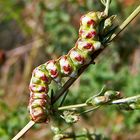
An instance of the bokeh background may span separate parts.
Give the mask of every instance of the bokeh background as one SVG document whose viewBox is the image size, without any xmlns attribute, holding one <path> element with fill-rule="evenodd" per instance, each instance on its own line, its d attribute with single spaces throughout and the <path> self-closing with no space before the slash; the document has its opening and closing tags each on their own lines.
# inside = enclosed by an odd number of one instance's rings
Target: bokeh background
<svg viewBox="0 0 140 140">
<path fill-rule="evenodd" d="M 22 128 L 26 125 L 29 120 L 27 108 L 29 97 L 29 92 L 28 87 L 32 70 L 37 66 L 51 59 L 55 59 L 62 55 L 67 53 L 73 46 L 78 37 L 79 21 L 81 15 L 89 11 L 96 10 L 103 10 L 104 8 L 98 0 L 20 0 L 0 0 L 0 140 L 9 140 Z M 117 39 L 111 43 L 108 47 L 96 60 L 96 65 L 90 66 L 74 84 L 70 90 L 67 98 L 65 102 L 65 105 L 80 103 L 84 102 L 89 97 L 99 92 L 104 85 L 108 85 L 110 89 L 119 90 L 126 96 L 131 96 L 140 94 L 140 16 L 139 16 L 133 20 L 133 21 Z M 85 128 L 93 132 L 95 131 L 107 139 L 118 140 L 140 140 L 140 111 L 120 111 L 119 108 L 113 107 L 105 107 L 93 113 L 90 113 L 81 117 L 79 122 L 72 127 L 76 133 L 81 131 Z M 52 121 L 47 125 L 41 124 L 34 127 L 22 138 L 25 140 L 41 140 L 52 139 L 53 134 L 50 128 L 52 124 L 63 129 L 69 126 L 59 116 L 56 122 Z M 117 15 L 116 24 L 121 24 L 139 4 L 139 0 L 112 0 L 110 8 L 110 14 L 114 14 Z"/>
</svg>

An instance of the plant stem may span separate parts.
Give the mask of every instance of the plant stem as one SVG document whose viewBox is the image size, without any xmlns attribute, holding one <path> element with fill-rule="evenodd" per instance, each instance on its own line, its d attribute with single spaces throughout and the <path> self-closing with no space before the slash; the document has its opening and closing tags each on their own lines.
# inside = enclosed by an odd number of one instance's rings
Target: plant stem
<svg viewBox="0 0 140 140">
<path fill-rule="evenodd" d="M 65 110 L 75 108 L 86 107 L 88 105 L 85 103 L 82 104 L 72 105 L 60 107 L 59 106 L 58 110 Z"/>
<path fill-rule="evenodd" d="M 120 104 L 121 104 L 134 102 L 138 100 L 140 100 L 140 95 L 138 95 L 136 96 L 130 97 L 122 99 L 119 99 L 115 100 L 110 103 L 111 102 L 104 104 L 103 103 L 102 106 L 105 105 Z M 72 105 L 60 107 L 59 106 L 58 110 L 67 110 L 75 108 L 86 107 L 92 106 L 93 105 L 89 105 L 85 103 L 80 104 Z M 94 108 L 93 108 L 86 112 L 86 113 L 90 111 L 90 110 L 94 110 L 99 107 L 102 105 L 97 105 L 98 106 L 94 106 Z"/>
<path fill-rule="evenodd" d="M 140 13 L 140 4 L 132 13 L 123 23 L 119 26 L 117 31 L 111 36 L 110 41 L 111 41 L 118 36 L 119 33 L 123 31 L 132 20 Z"/>
<path fill-rule="evenodd" d="M 118 104 L 129 103 L 134 102 L 138 100 L 140 100 L 140 95 L 136 95 L 138 96 L 128 97 L 129 98 L 115 100 L 110 103 L 114 104 Z"/>
<path fill-rule="evenodd" d="M 34 121 L 30 121 L 19 133 L 11 140 L 17 140 L 20 139 L 31 127 L 36 123 Z"/>
<path fill-rule="evenodd" d="M 99 108 L 100 106 L 101 108 L 101 105 L 99 106 L 100 105 L 96 106 L 90 109 L 84 111 L 78 114 L 80 115 L 91 112 Z"/>
<path fill-rule="evenodd" d="M 100 107 L 105 105 L 120 104 L 135 102 L 135 101 L 140 100 L 140 95 L 136 95 L 138 96 L 129 97 L 124 99 L 119 99 L 115 100 L 108 104 L 105 104 L 94 106 L 95 107 L 91 109 L 83 112 L 81 113 L 80 114 L 80 115 L 84 113 L 87 113 L 92 111 Z M 11 140 L 17 140 L 27 132 L 35 123 L 36 122 L 30 121 L 19 133 Z M 72 105 L 60 107 L 59 106 L 58 110 L 66 110 L 76 108 L 85 107 L 89 107 L 89 105 L 85 103 L 81 103 L 83 104 Z"/>
<path fill-rule="evenodd" d="M 109 7 L 111 0 L 107 0 L 106 5 L 104 6 L 106 6 L 104 11 L 105 15 L 109 16 L 108 15 Z"/>
</svg>

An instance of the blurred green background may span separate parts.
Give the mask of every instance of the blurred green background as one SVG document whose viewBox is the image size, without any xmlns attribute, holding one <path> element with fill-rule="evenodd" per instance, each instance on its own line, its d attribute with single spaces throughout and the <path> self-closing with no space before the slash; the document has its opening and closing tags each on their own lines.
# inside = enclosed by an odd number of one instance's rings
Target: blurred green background
<svg viewBox="0 0 140 140">
<path fill-rule="evenodd" d="M 17 0 L 0 0 L 0 115 L 0 140 L 9 140 L 22 128 L 26 125 L 29 120 L 27 108 L 29 97 L 29 92 L 28 87 L 32 70 L 37 66 L 51 59 L 55 59 L 62 55 L 67 53 L 73 46 L 78 37 L 79 21 L 81 15 L 89 11 L 103 10 L 104 8 L 98 0 Z M 70 90 L 64 105 L 80 103 L 84 102 L 89 97 L 99 92 L 104 85 L 107 85 L 110 89 L 119 90 L 126 96 L 131 96 L 140 94 L 140 19 L 139 15 L 114 42 L 109 45 L 107 49 L 96 59 L 96 65 L 90 66 L 80 77 L 74 84 Z M 86 128 L 93 132 L 95 131 L 109 139 L 118 140 L 136 140 L 140 139 L 140 111 L 121 111 L 115 107 L 108 107 L 97 110 L 98 111 L 84 115 L 74 127 L 76 131 L 82 131 L 83 128 Z M 25 140 L 41 140 L 52 139 L 51 124 L 53 124 L 61 128 L 65 128 L 69 126 L 59 117 L 56 121 L 51 121 L 49 125 L 40 124 L 31 129 L 23 138 Z M 121 24 L 139 4 L 138 0 L 120 0 L 116 1 L 112 1 L 110 8 L 110 14 L 114 14 L 117 15 L 116 24 Z M 58 123 L 61 119 L 62 123 Z"/>
</svg>

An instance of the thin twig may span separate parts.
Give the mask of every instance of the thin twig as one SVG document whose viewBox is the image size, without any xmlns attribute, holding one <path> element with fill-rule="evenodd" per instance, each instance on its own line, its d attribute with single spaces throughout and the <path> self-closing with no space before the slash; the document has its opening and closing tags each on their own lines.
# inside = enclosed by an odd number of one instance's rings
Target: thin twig
<svg viewBox="0 0 140 140">
<path fill-rule="evenodd" d="M 31 127 L 36 123 L 34 121 L 30 121 L 19 133 L 11 140 L 17 140 L 20 139 Z"/>
<path fill-rule="evenodd" d="M 135 96 L 131 97 L 130 97 L 123 99 L 116 100 L 111 102 L 113 104 L 118 104 L 129 103 L 134 102 L 138 100 L 140 100 L 140 95 Z"/>
<path fill-rule="evenodd" d="M 119 26 L 117 31 L 111 36 L 110 41 L 111 41 L 116 38 L 116 35 L 117 37 L 119 33 L 123 31 L 132 20 L 140 13 L 140 4 L 132 13 L 123 23 Z"/>
<path fill-rule="evenodd" d="M 107 0 L 105 7 L 104 13 L 108 16 L 109 9 L 110 1 L 112 0 Z"/>
<path fill-rule="evenodd" d="M 82 104 L 72 105 L 60 107 L 59 106 L 58 110 L 65 110 L 74 108 L 78 108 L 87 106 L 87 104 L 85 103 Z"/>
<path fill-rule="evenodd" d="M 80 115 L 91 112 L 99 108 L 100 107 L 102 106 L 97 106 L 95 107 L 94 107 L 90 109 L 84 111 L 78 114 Z"/>
<path fill-rule="evenodd" d="M 140 95 L 136 95 L 138 96 L 134 96 L 121 99 L 114 100 L 114 101 L 106 103 L 106 104 L 99 105 L 93 106 L 95 107 L 91 109 L 93 110 L 101 106 L 106 105 L 119 104 L 132 103 L 137 101 L 140 100 Z M 59 106 L 58 110 L 67 110 L 75 108 L 88 107 L 93 105 L 85 104 L 87 103 L 83 103 L 81 104 L 72 105 L 60 107 Z"/>
<path fill-rule="evenodd" d="M 132 101 L 132 103 L 138 100 L 140 100 L 140 95 L 135 96 L 122 99 L 118 99 L 108 103 L 100 105 L 94 106 L 94 108 L 92 108 L 89 110 L 85 111 L 82 113 L 80 113 L 80 115 L 84 113 L 87 113 L 93 111 L 98 108 L 105 105 L 120 104 L 131 103 Z M 30 121 L 19 133 L 11 140 L 17 140 L 27 132 L 35 123 L 36 122 Z M 58 108 L 59 112 L 61 110 L 67 110 L 75 108 L 87 107 L 91 106 L 91 105 L 84 103 L 80 104 L 72 105 L 60 107 Z"/>
</svg>

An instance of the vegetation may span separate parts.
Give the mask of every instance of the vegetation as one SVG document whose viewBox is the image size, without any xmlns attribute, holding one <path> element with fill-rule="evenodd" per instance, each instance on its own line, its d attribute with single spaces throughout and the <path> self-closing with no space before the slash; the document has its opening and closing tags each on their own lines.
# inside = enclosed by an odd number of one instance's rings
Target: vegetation
<svg viewBox="0 0 140 140">
<path fill-rule="evenodd" d="M 85 1 L 87 0 L 57 0 L 53 1 L 47 0 L 32 1 L 23 0 L 19 1 L 15 0 L 7 1 L 9 0 L 1 1 L 0 2 L 0 39 L 1 43 L 0 48 L 0 102 L 0 140 L 8 140 L 10 139 L 29 122 L 27 107 L 29 99 L 29 92 L 28 87 L 32 70 L 37 66 L 51 59 L 55 59 L 62 55 L 67 53 L 69 49 L 73 47 L 78 36 L 79 20 L 81 15 L 89 11 L 104 10 L 104 6 L 99 1 L 91 0 Z M 91 65 L 71 87 L 65 100 L 64 105 L 71 105 L 85 103 L 85 101 L 94 95 L 98 94 L 105 85 L 109 89 L 115 91 L 120 91 L 124 97 L 134 96 L 140 94 L 140 47 L 139 36 L 140 32 L 139 15 L 116 40 L 108 46 L 100 56 L 96 60 L 96 65 Z M 36 124 L 23 138 L 24 140 L 29 139 L 35 140 L 40 139 L 57 139 L 63 137 L 75 138 L 80 140 L 93 139 L 129 139 L 134 140 L 140 138 L 139 129 L 140 117 L 139 110 L 123 111 L 129 109 L 128 106 L 112 106 L 108 105 L 88 113 L 84 113 L 77 117 L 77 113 L 80 113 L 84 112 L 86 108 L 79 108 L 76 114 L 72 112 L 59 112 L 60 115 L 56 113 L 49 123 L 50 124 Z M 137 6 L 139 2 L 135 0 L 126 0 L 122 1 L 112 1 L 110 7 L 110 14 L 114 14 L 117 15 L 116 25 L 122 23 L 132 12 Z M 55 92 L 58 90 L 55 82 L 52 86 Z M 60 99 L 54 106 L 54 107 L 59 105 L 62 99 Z M 76 123 L 67 123 L 70 121 L 79 121 Z"/>
</svg>

